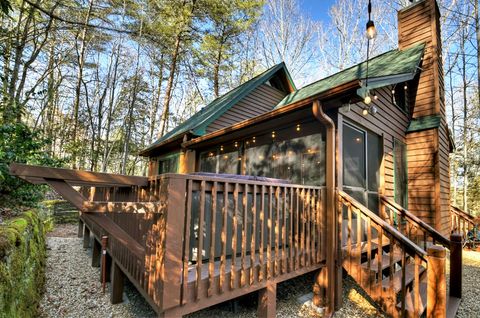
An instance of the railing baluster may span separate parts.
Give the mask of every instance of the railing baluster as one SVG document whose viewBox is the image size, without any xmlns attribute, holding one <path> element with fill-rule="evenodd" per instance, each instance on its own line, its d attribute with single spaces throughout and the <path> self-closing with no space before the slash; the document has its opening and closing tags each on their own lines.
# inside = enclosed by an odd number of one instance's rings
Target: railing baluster
<svg viewBox="0 0 480 318">
<path fill-rule="evenodd" d="M 305 190 L 306 189 L 302 188 L 301 195 L 301 258 L 300 262 L 302 267 L 305 267 L 306 263 L 305 254 L 306 247 L 305 249 L 305 230 L 306 225 L 305 218 L 306 218 L 305 213 L 305 204 L 306 206 L 305 199 L 306 195 L 305 194 Z"/>
<path fill-rule="evenodd" d="M 241 270 L 240 287 L 244 286 L 246 282 L 246 255 L 247 243 L 248 223 L 248 184 L 243 184 L 244 189 L 243 189 L 242 212 L 243 210 L 242 232 L 241 231 L 242 236 L 241 249 Z"/>
<path fill-rule="evenodd" d="M 402 251 L 401 268 L 402 273 L 401 282 L 401 299 L 405 301 L 400 302 L 402 303 L 401 308 L 401 314 L 403 318 L 405 316 L 406 290 L 406 251 L 403 247 Z"/>
<path fill-rule="evenodd" d="M 360 210 L 357 210 L 357 223 L 356 228 L 357 233 L 356 261 L 357 273 L 357 277 L 358 281 L 361 281 L 362 270 L 361 269 L 361 263 L 362 243 L 362 215 Z"/>
<path fill-rule="evenodd" d="M 239 186 L 237 182 L 234 185 L 234 208 L 232 218 L 232 249 L 231 268 L 230 287 L 232 290 L 235 288 L 236 272 L 236 264 L 237 242 L 237 237 L 238 223 L 237 219 L 238 213 L 238 204 Z"/>
<path fill-rule="evenodd" d="M 315 190 L 312 189 L 311 192 L 312 192 L 311 199 L 311 205 L 310 203 L 311 209 L 311 237 L 312 235 L 311 242 L 311 254 L 310 258 L 311 260 L 311 264 L 315 264 L 316 262 L 316 238 L 317 240 L 316 233 L 316 223 L 317 225 L 316 219 L 317 217 L 315 201 L 316 195 Z"/>
<path fill-rule="evenodd" d="M 272 203 L 273 193 L 272 195 L 273 190 L 272 186 L 269 186 L 268 197 L 268 203 L 269 205 L 268 210 L 267 225 L 268 229 L 267 248 L 267 279 L 270 279 L 272 276 L 272 257 L 271 253 L 272 247 L 271 243 L 272 239 L 272 222 L 273 218 L 272 214 L 273 210 L 273 201 Z"/>
<path fill-rule="evenodd" d="M 295 236 L 295 270 L 297 270 L 300 266 L 300 214 L 299 210 L 300 202 L 300 195 L 298 187 L 295 191 L 296 203 L 295 216 L 296 214 L 295 221 L 295 229 L 296 227 Z"/>
<path fill-rule="evenodd" d="M 279 248 L 280 238 L 280 216 L 281 212 L 280 191 L 280 187 L 277 186 L 275 192 L 275 201 L 276 205 L 274 234 L 275 242 L 275 246 L 274 267 L 274 276 L 278 276 L 279 272 L 280 272 L 279 268 L 280 256 Z"/>
<path fill-rule="evenodd" d="M 281 247 L 282 253 L 282 259 L 281 263 L 282 267 L 282 274 L 286 273 L 287 271 L 287 253 L 286 249 L 287 249 L 286 228 L 287 215 L 288 211 L 287 212 L 288 207 L 287 202 L 287 189 L 286 187 L 282 187 L 283 196 L 282 205 L 283 216 L 282 221 L 282 249 Z"/>
<path fill-rule="evenodd" d="M 195 292 L 195 298 L 197 301 L 200 297 L 199 293 L 201 280 L 202 268 L 203 238 L 204 226 L 205 204 L 205 187 L 206 183 L 203 179 L 201 182 L 200 209 L 199 218 L 198 234 L 197 257 L 196 271 Z"/>
<path fill-rule="evenodd" d="M 352 272 L 352 210 L 351 206 L 348 202 L 347 205 L 347 216 L 348 220 L 347 229 L 347 253 L 349 268 L 349 272 Z"/>
<path fill-rule="evenodd" d="M 305 215 L 306 233 L 306 243 L 305 241 L 306 247 L 305 255 L 306 259 L 305 266 L 309 266 L 310 264 L 310 235 L 311 237 L 310 230 L 310 217 L 311 213 L 310 196 L 310 191 L 308 188 L 306 191 L 306 196 L 305 200 L 306 202 L 306 206 L 304 210 Z"/>
<path fill-rule="evenodd" d="M 420 278 L 419 271 L 420 261 L 420 257 L 416 254 L 415 253 L 414 264 L 414 280 L 413 284 L 414 304 L 414 310 L 415 312 L 414 317 L 418 317 L 421 315 L 420 310 L 420 293 L 419 288 Z"/>
<path fill-rule="evenodd" d="M 290 223 L 289 232 L 289 271 L 293 271 L 294 269 L 294 258 L 295 252 L 293 242 L 294 242 L 293 237 L 294 232 L 293 229 L 294 222 L 293 224 L 294 218 L 294 208 L 293 199 L 294 189 L 295 188 L 291 187 L 289 188 L 290 194 L 290 200 L 289 221 L 289 225 Z"/>
<path fill-rule="evenodd" d="M 264 271 L 265 273 L 264 264 L 264 252 L 265 230 L 265 186 L 261 184 L 261 196 L 260 225 L 260 243 L 259 252 L 260 260 L 259 277 L 259 281 L 262 281 L 264 278 Z"/>
<path fill-rule="evenodd" d="M 224 186 L 224 192 L 223 194 L 224 200 L 222 224 L 222 231 L 221 238 L 222 246 L 220 270 L 219 289 L 220 293 L 223 293 L 223 290 L 225 282 L 226 260 L 227 248 L 227 238 L 228 216 L 228 210 L 229 202 L 228 193 L 229 183 L 225 181 Z"/>
<path fill-rule="evenodd" d="M 207 297 L 211 297 L 213 294 L 214 282 L 215 260 L 215 247 L 216 241 L 215 243 L 216 233 L 216 225 L 217 203 L 217 182 L 214 182 L 211 191 L 211 200 L 212 204 L 211 217 L 211 222 L 210 245 L 209 269 L 209 282 L 207 294 Z"/>
<path fill-rule="evenodd" d="M 257 207 L 257 186 L 255 183 L 252 187 L 252 200 L 252 228 L 251 235 L 250 258 L 250 284 L 251 286 L 254 282 L 255 278 L 255 262 L 256 254 L 255 256 L 256 244 L 257 240 L 256 242 L 257 233 L 256 229 Z"/>
<path fill-rule="evenodd" d="M 188 282 L 189 270 L 188 266 L 190 258 L 190 249 L 189 245 L 190 241 L 191 214 L 192 203 L 193 189 L 193 181 L 188 179 L 187 190 L 187 201 L 185 221 L 184 247 L 183 262 L 183 279 L 182 300 L 181 304 L 186 304 L 186 297 L 188 290 Z"/>
<path fill-rule="evenodd" d="M 366 272 L 368 276 L 367 278 L 368 284 L 367 282 L 368 289 L 370 293 L 372 292 L 371 283 L 372 285 L 371 272 L 372 272 L 371 267 L 371 261 L 372 245 L 371 240 L 372 240 L 371 219 L 367 217 L 367 225 L 366 223 L 367 233 L 367 270 Z"/>
</svg>

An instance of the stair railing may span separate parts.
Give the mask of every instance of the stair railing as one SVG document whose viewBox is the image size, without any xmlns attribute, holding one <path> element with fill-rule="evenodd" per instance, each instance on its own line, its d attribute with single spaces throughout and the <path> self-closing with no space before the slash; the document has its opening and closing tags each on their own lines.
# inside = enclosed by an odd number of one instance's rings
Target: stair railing
<svg viewBox="0 0 480 318">
<path fill-rule="evenodd" d="M 391 225 L 344 192 L 338 190 L 338 213 L 342 215 L 342 242 L 344 254 L 344 266 L 351 275 L 389 315 L 405 317 L 412 314 L 407 312 L 406 303 L 406 298 L 408 291 L 412 295 L 413 316 L 417 317 L 421 315 L 425 306 L 422 302 L 420 293 L 421 267 L 425 268 L 429 271 L 438 271 L 437 263 L 442 265 L 442 261 L 438 262 L 438 253 L 430 255 L 424 250 Z M 428 288 L 428 298 L 435 299 L 446 304 L 446 292 L 440 288 Z M 409 264 L 414 267 L 411 291 L 407 290 L 407 276 L 406 269 Z M 400 284 L 400 290 L 401 308 L 397 309 L 397 296 L 394 291 L 397 284 Z M 401 270 L 400 280 L 396 274 L 398 270 L 396 264 L 400 263 Z M 384 283 L 388 279 L 388 288 L 384 288 Z M 362 254 L 367 254 L 366 261 L 362 259 Z M 375 261 L 371 260 L 373 256 L 377 257 Z M 382 264 L 385 260 L 386 264 Z"/>
<path fill-rule="evenodd" d="M 475 218 L 471 215 L 465 212 L 459 208 L 451 204 L 451 210 L 450 208 L 451 216 L 451 233 L 460 233 L 464 237 L 470 231 L 472 231 L 474 239 L 477 239 L 477 231 L 475 230 L 476 226 Z"/>
<path fill-rule="evenodd" d="M 450 239 L 444 236 L 431 226 L 387 197 L 382 195 L 380 197 L 380 212 L 389 220 L 391 225 L 398 229 L 400 232 L 418 245 L 422 245 L 424 250 L 428 250 L 428 246 L 435 246 L 436 243 L 451 251 L 450 252 L 450 291 L 449 296 L 457 298 L 461 298 L 462 292 L 462 234 L 458 233 L 452 232 Z"/>
<path fill-rule="evenodd" d="M 380 209 L 382 217 L 387 220 L 390 224 L 407 237 L 418 245 L 423 247 L 424 250 L 427 250 L 428 246 L 432 244 L 439 244 L 448 249 L 450 249 L 450 240 L 428 224 L 384 195 L 380 195 Z"/>
</svg>

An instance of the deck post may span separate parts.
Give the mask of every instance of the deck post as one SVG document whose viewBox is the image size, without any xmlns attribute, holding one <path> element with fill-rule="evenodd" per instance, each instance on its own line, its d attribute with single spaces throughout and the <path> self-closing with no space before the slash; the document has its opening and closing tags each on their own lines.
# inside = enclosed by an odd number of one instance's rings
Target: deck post
<svg viewBox="0 0 480 318">
<path fill-rule="evenodd" d="M 461 298 L 462 294 L 462 235 L 459 233 L 453 233 L 450 238 L 451 243 L 450 252 L 450 296 L 458 298 Z"/>
<path fill-rule="evenodd" d="M 83 244 L 83 248 L 85 248 L 85 249 L 90 247 L 90 229 L 86 226 L 84 227 Z"/>
<path fill-rule="evenodd" d="M 183 260 L 183 238 L 185 226 L 185 220 L 184 213 L 186 206 L 186 193 L 187 187 L 186 179 L 182 177 L 170 177 L 168 180 L 168 186 L 165 187 L 166 193 L 166 203 L 167 209 L 165 225 L 165 233 L 162 244 L 164 256 L 163 262 L 161 270 L 163 274 L 162 308 L 165 310 L 181 305 L 182 276 Z M 179 214 L 177 211 L 183 211 Z"/>
<path fill-rule="evenodd" d="M 124 274 L 116 262 L 114 261 L 112 265 L 111 289 L 111 303 L 114 304 L 121 303 L 123 300 L 123 296 L 124 282 L 125 276 Z"/>
<path fill-rule="evenodd" d="M 100 267 L 101 249 L 101 244 L 94 238 L 93 237 L 92 252 L 92 259 L 91 266 L 94 267 Z"/>
<path fill-rule="evenodd" d="M 265 288 L 259 290 L 258 295 L 258 303 L 257 316 L 264 318 L 274 318 L 276 314 L 276 282 L 268 281 Z"/>
<path fill-rule="evenodd" d="M 111 280 L 111 274 L 112 262 L 112 258 L 107 252 L 105 256 L 105 282 L 110 282 Z M 103 269 L 102 267 L 100 274 L 100 282 L 102 282 L 103 274 L 102 275 Z"/>
<path fill-rule="evenodd" d="M 84 227 L 84 223 L 82 219 L 79 216 L 78 225 L 78 238 L 82 238 L 83 236 Z"/>
<path fill-rule="evenodd" d="M 427 318 L 445 318 L 446 316 L 446 274 L 445 275 L 446 252 L 445 248 L 437 245 L 433 245 L 427 249 L 428 258 L 427 277 L 428 282 L 427 293 Z"/>
<path fill-rule="evenodd" d="M 325 307 L 327 303 L 326 295 L 327 289 L 327 267 L 323 267 L 316 273 L 315 278 L 315 282 L 313 288 L 313 299 L 312 301 L 315 306 L 320 307 Z"/>
</svg>

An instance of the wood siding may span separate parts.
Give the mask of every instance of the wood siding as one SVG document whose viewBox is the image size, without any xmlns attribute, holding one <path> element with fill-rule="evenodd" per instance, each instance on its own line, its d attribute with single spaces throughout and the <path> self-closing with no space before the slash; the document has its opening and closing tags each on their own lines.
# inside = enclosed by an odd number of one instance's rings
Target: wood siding
<svg viewBox="0 0 480 318">
<path fill-rule="evenodd" d="M 448 129 L 446 121 L 443 70 L 441 58 L 441 38 L 439 18 L 440 14 L 435 0 L 424 0 L 398 13 L 399 48 L 403 49 L 423 41 L 426 46 L 421 68 L 417 89 L 412 110 L 412 118 L 419 118 L 430 115 L 441 115 L 440 127 L 423 131 L 408 133 L 407 138 L 409 193 L 409 210 L 444 234 L 449 233 L 450 207 L 449 146 Z"/>
<path fill-rule="evenodd" d="M 231 108 L 207 127 L 207 134 L 223 128 L 227 127 L 247 119 L 258 116 L 272 110 L 287 94 L 266 84 L 262 84 L 248 95 Z"/>
<path fill-rule="evenodd" d="M 394 171 L 393 156 L 394 138 L 406 144 L 406 138 L 405 133 L 409 122 L 408 115 L 392 103 L 392 87 L 385 87 L 375 90 L 379 99 L 371 101 L 373 106 L 377 107 L 378 111 L 376 115 L 363 116 L 362 111 L 365 106 L 362 102 L 352 105 L 350 111 L 346 112 L 340 112 L 343 116 L 343 120 L 363 127 L 383 137 L 383 158 L 380 179 L 380 184 L 382 188 L 380 192 L 384 193 L 387 197 L 394 198 Z M 340 165 L 337 169 L 343 169 Z"/>
</svg>

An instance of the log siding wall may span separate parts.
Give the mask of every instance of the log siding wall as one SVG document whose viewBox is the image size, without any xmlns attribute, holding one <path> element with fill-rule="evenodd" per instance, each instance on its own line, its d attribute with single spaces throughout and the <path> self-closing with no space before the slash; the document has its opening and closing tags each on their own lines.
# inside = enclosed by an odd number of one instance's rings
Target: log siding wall
<svg viewBox="0 0 480 318">
<path fill-rule="evenodd" d="M 247 119 L 255 117 L 272 110 L 286 95 L 286 93 L 268 85 L 263 84 L 241 100 L 216 120 L 209 125 L 206 130 L 209 133 L 227 127 Z"/>
<path fill-rule="evenodd" d="M 407 139 L 409 191 L 409 210 L 444 234 L 449 233 L 450 207 L 449 146 L 448 129 L 446 119 L 443 72 L 441 57 L 441 35 L 439 19 L 440 13 L 435 0 L 424 0 L 398 13 L 399 48 L 403 49 L 423 41 L 426 46 L 421 68 L 412 114 L 413 119 L 419 118 L 430 115 L 441 115 L 441 127 L 407 134 Z"/>
</svg>

